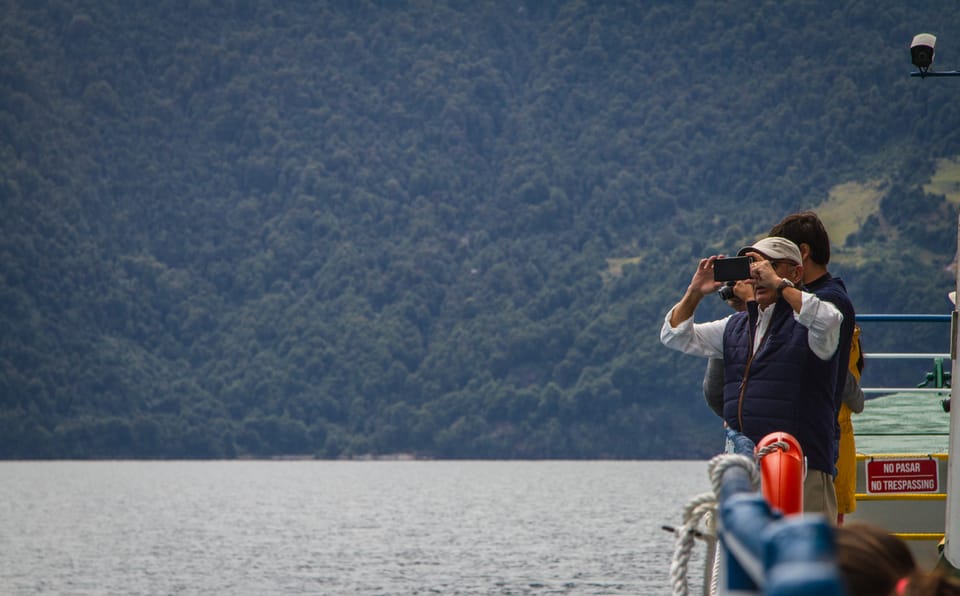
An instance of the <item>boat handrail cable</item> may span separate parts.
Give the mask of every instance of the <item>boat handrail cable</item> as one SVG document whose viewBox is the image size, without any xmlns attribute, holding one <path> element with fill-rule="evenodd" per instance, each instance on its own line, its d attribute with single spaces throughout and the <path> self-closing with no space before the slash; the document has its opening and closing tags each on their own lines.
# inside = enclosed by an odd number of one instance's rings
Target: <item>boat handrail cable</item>
<svg viewBox="0 0 960 596">
<path fill-rule="evenodd" d="M 937 358 L 950 359 L 950 353 L 864 353 L 863 356 L 868 359 L 935 359 Z"/>
<path fill-rule="evenodd" d="M 952 314 L 882 314 L 857 314 L 856 318 L 858 322 L 921 322 L 944 323 L 952 322 Z M 881 360 L 933 360 L 936 367 L 943 367 L 943 362 L 951 360 L 952 354 L 945 352 L 863 352 L 863 358 L 868 361 Z M 948 380 L 943 386 L 927 387 L 923 384 L 913 387 L 900 387 L 882 386 L 874 387 L 862 386 L 861 390 L 864 394 L 873 395 L 914 394 L 933 394 L 942 395 L 950 393 L 949 375 L 945 375 Z M 933 381 L 934 373 L 928 373 L 929 381 Z"/>
<path fill-rule="evenodd" d="M 857 313 L 856 318 L 857 322 L 949 322 L 951 319 L 951 315 L 942 313 L 936 314 L 902 313 L 881 313 L 861 314 Z"/>
</svg>

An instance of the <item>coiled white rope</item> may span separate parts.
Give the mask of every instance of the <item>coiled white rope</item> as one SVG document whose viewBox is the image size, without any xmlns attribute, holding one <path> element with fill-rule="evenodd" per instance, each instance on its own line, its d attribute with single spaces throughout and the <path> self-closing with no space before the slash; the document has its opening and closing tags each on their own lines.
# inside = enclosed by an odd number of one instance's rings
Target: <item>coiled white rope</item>
<svg viewBox="0 0 960 596">
<path fill-rule="evenodd" d="M 719 497 L 722 477 L 725 471 L 734 466 L 740 466 L 748 472 L 752 488 L 758 491 L 760 484 L 760 473 L 755 461 L 747 456 L 732 454 L 721 454 L 712 458 L 708 464 L 708 471 L 713 489 L 713 493 L 704 493 L 691 499 L 684 509 L 682 526 L 674 531 L 676 535 L 676 545 L 670 569 L 673 596 L 689 596 L 687 573 L 695 539 L 700 538 L 707 542 L 709 552 L 704 577 L 704 594 L 717 594 L 717 583 L 715 547 L 717 538 L 716 525 L 716 513 Z M 700 527 L 701 520 L 705 526 Z"/>
<path fill-rule="evenodd" d="M 756 458 L 758 461 L 770 453 L 776 450 L 789 451 L 790 448 L 788 443 L 784 441 L 776 441 L 758 450 Z"/>
</svg>

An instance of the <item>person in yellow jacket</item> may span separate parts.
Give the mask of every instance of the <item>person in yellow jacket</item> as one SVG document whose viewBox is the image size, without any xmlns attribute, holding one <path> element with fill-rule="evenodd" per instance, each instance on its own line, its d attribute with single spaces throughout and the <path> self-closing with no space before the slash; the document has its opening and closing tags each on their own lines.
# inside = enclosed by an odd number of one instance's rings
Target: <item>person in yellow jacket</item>
<svg viewBox="0 0 960 596">
<path fill-rule="evenodd" d="M 861 331 L 859 326 L 855 326 L 850 352 L 848 372 L 842 398 L 842 402 L 838 417 L 840 432 L 837 472 L 834 482 L 838 508 L 838 524 L 842 524 L 844 515 L 855 511 L 856 507 L 855 491 L 856 485 L 856 451 L 852 418 L 852 413 L 861 413 L 864 407 L 864 395 L 859 385 L 863 364 L 863 357 L 861 352 L 860 335 Z"/>
</svg>

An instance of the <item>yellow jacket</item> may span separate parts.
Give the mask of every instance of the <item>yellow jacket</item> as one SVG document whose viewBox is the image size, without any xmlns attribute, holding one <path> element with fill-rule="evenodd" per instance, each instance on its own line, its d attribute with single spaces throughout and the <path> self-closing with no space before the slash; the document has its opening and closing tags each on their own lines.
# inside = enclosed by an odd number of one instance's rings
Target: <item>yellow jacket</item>
<svg viewBox="0 0 960 596">
<path fill-rule="evenodd" d="M 852 513 L 856 508 L 855 492 L 856 486 L 856 451 L 853 426 L 851 417 L 852 411 L 844 402 L 841 406 L 838 416 L 838 421 L 840 429 L 840 438 L 837 465 L 837 475 L 835 479 L 835 489 L 839 514 Z M 853 375 L 859 384 L 861 374 L 860 327 L 855 325 L 852 341 L 848 366 L 848 374 Z"/>
</svg>

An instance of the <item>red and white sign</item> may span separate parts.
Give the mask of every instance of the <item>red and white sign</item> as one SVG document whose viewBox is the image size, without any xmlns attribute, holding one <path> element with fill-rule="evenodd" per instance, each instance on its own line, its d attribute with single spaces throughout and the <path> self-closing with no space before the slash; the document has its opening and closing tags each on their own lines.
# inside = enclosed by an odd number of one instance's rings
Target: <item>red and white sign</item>
<svg viewBox="0 0 960 596">
<path fill-rule="evenodd" d="M 925 493 L 938 492 L 939 486 L 939 472 L 937 460 L 930 458 L 920 459 L 881 459 L 868 461 L 866 467 L 866 488 L 868 493 Z"/>
</svg>

